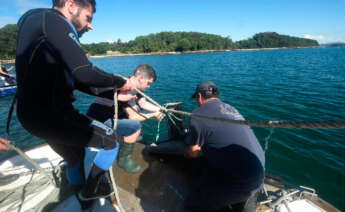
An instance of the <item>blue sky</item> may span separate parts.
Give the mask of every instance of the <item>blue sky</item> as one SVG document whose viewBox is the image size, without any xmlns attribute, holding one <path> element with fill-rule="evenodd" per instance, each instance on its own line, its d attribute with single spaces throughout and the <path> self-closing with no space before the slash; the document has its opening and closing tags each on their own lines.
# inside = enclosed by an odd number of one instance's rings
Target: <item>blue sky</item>
<svg viewBox="0 0 345 212">
<path fill-rule="evenodd" d="M 96 13 L 93 20 L 94 30 L 87 33 L 81 39 L 81 43 L 88 43 L 106 41 L 115 41 L 119 38 L 123 41 L 133 40 L 137 36 L 164 31 L 192 31 L 210 33 L 230 37 L 235 41 L 250 38 L 256 33 L 270 31 L 288 35 L 315 39 L 322 43 L 341 41 L 345 43 L 345 0 L 98 0 Z M 51 7 L 51 0 L 1 0 L 0 9 L 0 27 L 10 23 L 15 23 L 24 12 L 31 8 L 44 7 Z"/>
</svg>

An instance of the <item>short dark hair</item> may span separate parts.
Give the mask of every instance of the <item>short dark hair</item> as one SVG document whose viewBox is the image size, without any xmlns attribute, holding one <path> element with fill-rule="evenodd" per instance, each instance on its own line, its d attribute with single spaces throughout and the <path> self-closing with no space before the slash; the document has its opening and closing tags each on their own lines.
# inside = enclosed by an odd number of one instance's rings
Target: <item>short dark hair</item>
<svg viewBox="0 0 345 212">
<path fill-rule="evenodd" d="M 207 99 L 215 97 L 217 98 L 221 95 L 220 94 L 218 87 L 213 82 L 209 81 L 206 81 L 199 83 L 193 95 L 192 94 L 192 98 L 196 98 L 198 94 L 199 92 L 203 98 Z"/>
<path fill-rule="evenodd" d="M 220 93 L 217 89 L 215 90 L 211 89 L 213 90 L 207 91 L 201 91 L 199 92 L 203 98 L 207 99 L 217 97 L 215 98 L 219 98 L 220 94 Z"/>
<path fill-rule="evenodd" d="M 135 70 L 133 75 L 136 76 L 140 75 L 144 75 L 146 79 L 147 78 L 152 78 L 154 82 L 155 80 L 156 82 L 157 76 L 155 71 L 150 65 L 146 64 L 142 64 L 142 65 L 137 66 Z"/>
<path fill-rule="evenodd" d="M 96 11 L 96 0 L 74 0 L 75 3 L 79 6 L 85 8 L 91 6 L 93 10 L 93 13 L 97 12 Z M 64 6 L 67 0 L 52 0 L 53 4 L 53 7 L 57 7 L 60 8 Z"/>
</svg>

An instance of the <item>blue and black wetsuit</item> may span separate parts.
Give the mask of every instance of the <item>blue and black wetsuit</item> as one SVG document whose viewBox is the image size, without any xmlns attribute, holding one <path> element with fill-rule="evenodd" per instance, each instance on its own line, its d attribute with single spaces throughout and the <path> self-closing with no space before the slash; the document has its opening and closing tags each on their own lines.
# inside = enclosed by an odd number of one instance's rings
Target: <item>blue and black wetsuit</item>
<svg viewBox="0 0 345 212">
<path fill-rule="evenodd" d="M 17 115 L 23 127 L 33 135 L 43 139 L 72 166 L 77 164 L 84 159 L 84 147 L 90 146 L 102 148 L 106 150 L 114 149 L 118 140 L 123 138 L 118 133 L 114 133 L 93 125 L 94 121 L 88 117 L 79 113 L 72 105 L 74 98 L 73 91 L 78 90 L 91 95 L 106 97 L 113 95 L 113 91 L 99 92 L 100 88 L 107 87 L 122 87 L 126 81 L 121 77 L 106 73 L 92 65 L 80 46 L 78 36 L 74 27 L 60 12 L 54 9 L 33 9 L 22 16 L 18 23 L 18 40 L 16 56 L 16 65 L 18 85 L 17 96 Z M 106 169 L 110 162 L 99 164 L 100 168 Z"/>
</svg>

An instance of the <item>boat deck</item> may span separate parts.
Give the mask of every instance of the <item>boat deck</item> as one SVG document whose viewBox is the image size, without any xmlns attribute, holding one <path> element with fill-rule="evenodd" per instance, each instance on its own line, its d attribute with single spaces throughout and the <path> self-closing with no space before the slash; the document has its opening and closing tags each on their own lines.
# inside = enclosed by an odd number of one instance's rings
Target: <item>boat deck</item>
<svg viewBox="0 0 345 212">
<path fill-rule="evenodd" d="M 139 203 L 142 209 L 152 209 L 146 211 L 183 211 L 183 201 L 186 197 L 193 178 L 197 173 L 192 169 L 193 163 L 189 162 L 182 158 L 174 157 L 153 156 L 143 151 L 143 146 L 139 144 L 135 148 L 133 155 L 133 159 L 140 164 L 142 168 L 140 172 L 133 174 L 125 172 L 124 169 L 120 168 L 117 166 L 114 167 L 114 173 L 117 185 L 123 190 L 126 197 L 120 197 L 121 200 L 126 210 L 131 210 L 133 206 Z M 132 199 L 125 193 L 134 194 L 135 198 Z M 138 210 L 138 207 L 132 209 L 134 209 Z"/>
<path fill-rule="evenodd" d="M 113 169 L 121 203 L 125 211 L 140 212 L 145 211 L 154 212 L 158 211 L 173 212 L 175 211 L 184 212 L 183 201 L 187 195 L 194 178 L 198 175 L 196 164 L 193 160 L 187 160 L 181 157 L 148 155 L 144 150 L 144 145 L 139 144 L 134 147 L 133 159 L 140 164 L 142 168 L 139 173 L 132 174 L 127 172 L 115 165 Z M 19 156 L 15 156 L 0 164 L 0 171 L 4 174 L 18 173 L 22 175 L 17 181 L 5 186 L 0 186 L 0 211 L 25 211 L 30 208 L 34 211 L 52 211 L 56 212 L 63 211 L 80 211 L 80 206 L 65 178 L 65 173 L 61 174 L 62 178 L 61 185 L 57 188 L 50 184 L 46 184 L 47 180 L 43 175 L 33 171 L 33 167 L 29 163 Z M 26 152 L 30 157 L 43 168 L 53 169 L 63 159 L 47 145 L 43 145 Z M 324 211 L 339 212 L 336 208 L 316 196 L 306 195 L 308 200 L 324 209 Z M 271 193 L 277 192 L 283 186 L 282 182 L 268 176 L 265 180 L 265 186 L 268 192 Z M 115 211 L 109 201 L 102 199 L 94 204 L 93 212 L 101 211 L 106 212 Z M 257 207 L 256 211 L 267 211 L 270 209 L 265 205 Z M 35 181 L 45 186 L 34 187 Z M 9 191 L 9 187 L 13 187 L 15 190 Z M 14 202 L 8 201 L 11 196 Z"/>
</svg>

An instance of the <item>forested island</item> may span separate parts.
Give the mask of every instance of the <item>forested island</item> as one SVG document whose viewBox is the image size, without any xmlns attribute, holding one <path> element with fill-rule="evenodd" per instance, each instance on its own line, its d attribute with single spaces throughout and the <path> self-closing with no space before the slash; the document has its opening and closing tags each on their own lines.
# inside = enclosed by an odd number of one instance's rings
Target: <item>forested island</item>
<svg viewBox="0 0 345 212">
<path fill-rule="evenodd" d="M 176 52 L 197 52 L 210 50 L 215 51 L 233 50 L 238 49 L 283 48 L 310 47 L 319 46 L 318 42 L 314 40 L 289 36 L 287 35 L 281 35 L 275 32 L 267 32 L 255 34 L 252 38 L 235 42 L 229 37 L 223 37 L 218 35 L 196 32 L 161 32 L 159 33 L 151 34 L 144 36 L 138 36 L 133 40 L 126 42 L 122 42 L 120 39 L 113 43 L 105 42 L 86 44 L 81 44 L 84 51 L 89 55 L 120 54 L 138 54 L 142 53 L 147 54 L 153 53 Z M 15 58 L 15 54 L 17 35 L 18 30 L 16 24 L 9 24 L 0 29 L 0 59 L 11 59 Z"/>
<path fill-rule="evenodd" d="M 17 29 L 17 25 L 13 24 L 9 24 L 0 29 L 0 59 L 11 59 L 15 58 L 16 51 L 17 37 L 18 30 Z"/>
</svg>

